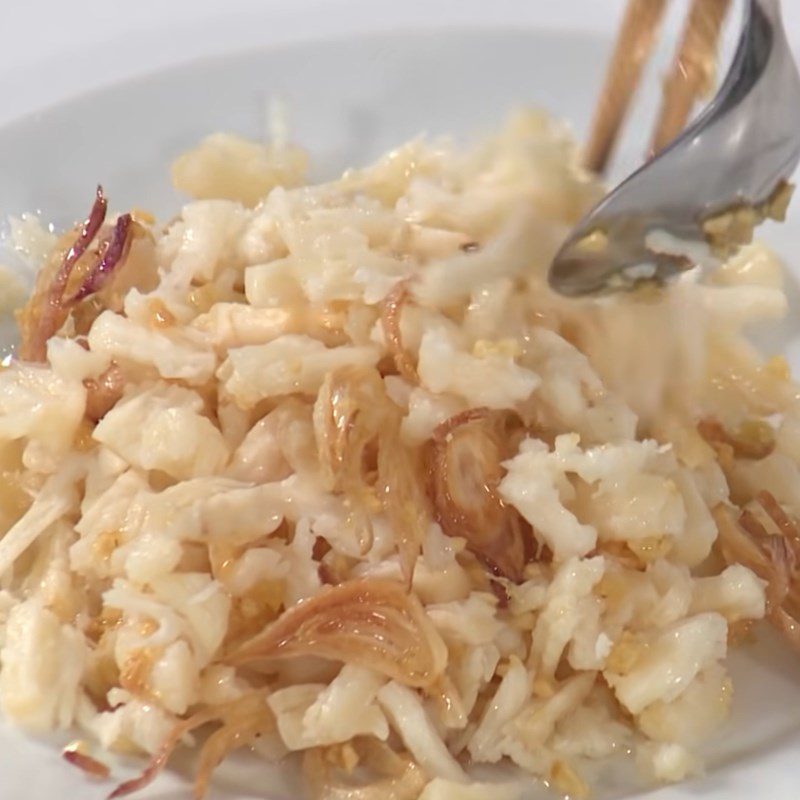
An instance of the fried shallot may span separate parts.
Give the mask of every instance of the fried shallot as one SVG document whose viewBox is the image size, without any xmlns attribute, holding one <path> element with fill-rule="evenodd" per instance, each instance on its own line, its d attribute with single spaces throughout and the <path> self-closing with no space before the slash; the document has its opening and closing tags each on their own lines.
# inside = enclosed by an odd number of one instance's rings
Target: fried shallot
<svg viewBox="0 0 800 800">
<path fill-rule="evenodd" d="M 416 596 L 407 592 L 399 582 L 375 579 L 362 579 L 324 587 L 313 597 L 302 601 L 287 610 L 261 633 L 239 647 L 224 660 L 235 667 L 263 660 L 289 658 L 299 656 L 314 656 L 365 666 L 410 687 L 429 687 L 445 669 L 447 658 L 447 649 Z"/>
<path fill-rule="evenodd" d="M 468 546 L 492 573 L 518 582 L 522 580 L 525 564 L 531 560 L 532 539 L 530 528 L 517 511 L 503 502 L 496 490 L 503 476 L 502 461 L 509 456 L 507 449 L 513 438 L 506 435 L 504 416 L 485 408 L 474 408 L 458 414 L 437 426 L 432 437 L 429 486 L 435 517 L 446 535 L 466 538 Z"/>
<path fill-rule="evenodd" d="M 208 738 L 201 749 L 198 770 L 194 786 L 195 800 L 200 800 L 205 796 L 213 771 L 230 752 L 249 745 L 260 735 L 273 730 L 275 723 L 274 717 L 266 701 L 267 689 L 258 689 L 224 705 L 205 709 L 178 723 L 166 738 L 145 769 L 140 775 L 121 784 L 108 796 L 108 800 L 126 796 L 142 789 L 149 785 L 165 767 L 175 748 L 186 734 L 211 722 L 221 722 L 221 727 Z"/>
<path fill-rule="evenodd" d="M 21 336 L 20 355 L 23 360 L 41 362 L 45 361 L 47 342 L 62 326 L 75 306 L 88 297 L 102 290 L 113 274 L 125 261 L 136 226 L 129 214 L 120 215 L 109 234 L 103 237 L 90 252 L 102 229 L 106 218 L 108 204 L 102 188 L 98 186 L 94 203 L 87 219 L 79 228 L 76 238 L 65 251 L 57 251 L 39 273 L 34 290 L 27 304 L 17 314 Z"/>
<path fill-rule="evenodd" d="M 400 375 L 413 384 L 417 384 L 419 380 L 416 368 L 410 355 L 403 343 L 400 325 L 402 310 L 409 297 L 408 280 L 399 281 L 384 299 L 381 306 L 381 323 L 388 348 L 392 355 L 397 369 Z"/>
<path fill-rule="evenodd" d="M 795 648 L 800 651 L 800 528 L 778 503 L 770 492 L 764 491 L 758 493 L 751 507 L 744 510 L 737 522 L 726 507 L 719 505 L 713 514 L 718 527 L 720 551 L 725 561 L 730 564 L 743 564 L 767 582 L 767 617 Z"/>
<path fill-rule="evenodd" d="M 86 774 L 96 778 L 103 779 L 109 778 L 110 770 L 108 766 L 85 752 L 83 743 L 79 741 L 67 745 L 62 751 L 62 757 L 69 763 L 80 769 Z"/>
<path fill-rule="evenodd" d="M 707 418 L 700 421 L 697 426 L 697 430 L 705 441 L 716 448 L 721 445 L 730 447 L 735 457 L 757 460 L 764 458 L 772 452 L 775 446 L 774 431 L 768 423 L 760 421 L 753 421 L 743 424 L 736 434 L 732 434 L 716 419 Z"/>
<path fill-rule="evenodd" d="M 399 426 L 387 427 L 381 434 L 378 458 L 378 480 L 384 507 L 395 535 L 403 576 L 410 588 L 417 558 L 432 519 L 424 484 L 424 470 L 421 453 L 406 446 L 400 439 Z"/>
<path fill-rule="evenodd" d="M 331 490 L 343 493 L 354 500 L 354 512 L 360 533 L 362 553 L 366 553 L 372 542 L 368 516 L 384 508 L 396 537 L 404 577 L 409 585 L 413 576 L 414 566 L 430 521 L 430 513 L 422 479 L 421 454 L 407 446 L 400 438 L 401 411 L 387 396 L 381 376 L 374 368 L 348 367 L 330 373 L 321 387 L 314 409 L 313 420 L 319 458 L 324 477 Z"/>
</svg>

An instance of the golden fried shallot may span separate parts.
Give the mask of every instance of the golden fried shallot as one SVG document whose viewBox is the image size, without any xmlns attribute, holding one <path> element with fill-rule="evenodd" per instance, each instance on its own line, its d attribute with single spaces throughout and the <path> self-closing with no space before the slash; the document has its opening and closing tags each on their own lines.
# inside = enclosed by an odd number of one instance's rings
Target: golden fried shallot
<svg viewBox="0 0 800 800">
<path fill-rule="evenodd" d="M 108 800 L 125 796 L 140 790 L 150 784 L 165 767 L 175 748 L 186 734 L 211 722 L 221 722 L 221 727 L 207 739 L 200 752 L 199 765 L 194 787 L 194 797 L 199 800 L 205 796 L 212 773 L 223 759 L 232 751 L 250 745 L 256 737 L 272 730 L 275 724 L 274 717 L 266 701 L 267 689 L 258 689 L 224 705 L 205 709 L 178 723 L 164 741 L 143 772 L 138 776 L 121 784 L 108 796 Z"/>
<path fill-rule="evenodd" d="M 730 447 L 736 457 L 756 460 L 764 458 L 774 450 L 775 445 L 774 432 L 768 423 L 759 421 L 745 423 L 735 435 L 728 432 L 718 420 L 707 418 L 700 421 L 697 426 L 697 430 L 705 441 L 713 446 L 725 445 Z"/>
<path fill-rule="evenodd" d="M 314 656 L 365 666 L 408 686 L 423 687 L 431 685 L 444 670 L 447 659 L 446 647 L 415 595 L 408 593 L 400 583 L 376 579 L 362 579 L 324 587 L 314 597 L 300 602 L 286 611 L 260 634 L 242 645 L 224 659 L 228 663 L 237 666 L 263 660 L 289 658 L 297 656 Z"/>
<path fill-rule="evenodd" d="M 367 460 L 369 446 L 375 444 L 382 429 L 389 422 L 399 422 L 399 410 L 386 395 L 380 374 L 374 368 L 347 367 L 328 373 L 318 394 L 313 413 L 314 430 L 320 465 L 329 490 L 355 495 L 363 502 L 368 502 L 368 496 L 375 497 L 371 484 Z"/>
<path fill-rule="evenodd" d="M 98 243 L 92 260 L 84 262 L 82 257 L 90 255 L 89 251 L 99 234 L 106 219 L 107 203 L 102 187 L 98 187 L 95 200 L 88 217 L 79 230 L 75 239 L 65 252 L 53 254 L 50 260 L 39 272 L 34 290 L 26 306 L 16 314 L 21 334 L 20 355 L 23 360 L 41 362 L 45 360 L 47 341 L 60 329 L 75 306 L 88 297 L 102 290 L 116 269 L 125 261 L 136 225 L 129 214 L 120 216 L 109 234 Z M 77 286 L 68 294 L 68 288 L 77 281 Z"/>
<path fill-rule="evenodd" d="M 424 484 L 424 469 L 421 452 L 411 449 L 400 440 L 399 426 L 385 428 L 381 435 L 378 456 L 378 481 L 384 508 L 388 517 L 395 535 L 403 576 L 410 588 L 417 558 L 432 520 L 431 512 Z"/>
<path fill-rule="evenodd" d="M 410 295 L 407 280 L 400 280 L 386 296 L 381 305 L 381 322 L 388 349 L 392 355 L 399 374 L 408 381 L 415 385 L 419 380 L 416 368 L 408 351 L 404 346 L 400 326 L 402 310 Z"/>
<path fill-rule="evenodd" d="M 396 539 L 404 576 L 410 586 L 415 563 L 430 522 L 430 514 L 421 476 L 424 472 L 419 454 L 402 442 L 400 435 L 401 411 L 387 396 L 381 376 L 374 368 L 348 367 L 330 373 L 319 391 L 313 414 L 314 429 L 321 468 L 328 487 L 333 491 L 344 493 L 354 501 L 353 513 L 360 534 L 362 553 L 366 553 L 373 542 L 368 516 L 382 508 L 386 511 Z"/>
<path fill-rule="evenodd" d="M 745 509 L 736 522 L 729 509 L 720 504 L 713 513 L 719 532 L 719 549 L 725 561 L 730 564 L 743 564 L 767 582 L 767 617 L 795 648 L 800 650 L 800 538 L 798 527 L 769 492 L 763 491 L 757 495 L 752 508 Z"/>
<path fill-rule="evenodd" d="M 62 757 L 69 763 L 80 769 L 86 774 L 99 779 L 104 779 L 108 778 L 110 774 L 110 770 L 108 766 L 85 752 L 83 743 L 79 741 L 68 744 L 62 751 Z"/>
<path fill-rule="evenodd" d="M 497 493 L 497 487 L 503 476 L 501 462 L 511 454 L 507 452 L 510 437 L 505 435 L 504 427 L 506 422 L 502 415 L 485 408 L 474 408 L 461 413 L 441 423 L 434 431 L 431 446 L 429 489 L 435 517 L 446 535 L 466 538 L 469 547 L 494 573 L 518 582 L 522 579 L 524 566 L 531 558 L 530 548 L 525 541 L 531 539 L 529 527 L 515 509 L 504 503 Z"/>
</svg>

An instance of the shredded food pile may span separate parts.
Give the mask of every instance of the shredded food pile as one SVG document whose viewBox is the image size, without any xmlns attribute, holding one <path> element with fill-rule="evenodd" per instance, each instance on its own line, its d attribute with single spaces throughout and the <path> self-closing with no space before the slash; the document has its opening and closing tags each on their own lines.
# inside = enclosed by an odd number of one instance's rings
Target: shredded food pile
<svg viewBox="0 0 800 800">
<path fill-rule="evenodd" d="M 203 797 L 215 768 L 234 748 L 251 747 L 265 760 L 301 757 L 309 798 L 445 800 L 519 798 L 533 775 L 574 798 L 586 797 L 589 762 L 628 753 L 652 780 L 679 781 L 700 768 L 695 749 L 727 718 L 733 693 L 724 658 L 754 621 L 766 618 L 800 650 L 800 400 L 783 357 L 762 358 L 744 330 L 785 314 L 781 264 L 764 245 L 750 244 L 704 279 L 690 271 L 673 284 L 600 299 L 566 300 L 547 288 L 546 268 L 571 227 L 604 191 L 583 169 L 568 132 L 542 113 L 514 115 L 500 133 L 471 150 L 419 139 L 332 183 L 305 185 L 306 157 L 289 145 L 264 146 L 229 135 L 212 135 L 174 165 L 175 185 L 195 198 L 163 229 L 145 212 L 111 215 L 101 189 L 85 223 L 57 238 L 29 220 L 17 223 L 32 251 L 47 252 L 28 304 L 19 312 L 20 354 L 0 372 L 0 702 L 5 718 L 34 731 L 76 727 L 107 750 L 150 754 L 147 769 L 112 792 L 118 798 L 149 784 L 194 730 L 200 732 L 195 794 Z M 526 780 L 472 784 L 475 766 L 513 763 Z M 75 746 L 64 757 L 96 777 L 108 775 L 107 765 Z"/>
</svg>

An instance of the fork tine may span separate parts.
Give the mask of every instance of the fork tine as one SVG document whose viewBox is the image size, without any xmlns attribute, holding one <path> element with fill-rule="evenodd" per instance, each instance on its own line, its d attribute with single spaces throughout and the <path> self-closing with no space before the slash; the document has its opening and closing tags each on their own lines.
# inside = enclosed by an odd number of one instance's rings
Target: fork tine
<svg viewBox="0 0 800 800">
<path fill-rule="evenodd" d="M 658 153 L 682 132 L 697 101 L 712 91 L 715 83 L 718 44 L 724 20 L 731 5 L 730 0 L 693 0 L 676 55 L 669 74 L 664 83 L 662 104 L 656 125 L 650 153 L 651 156 Z"/>
<path fill-rule="evenodd" d="M 611 155 L 634 93 L 640 81 L 643 69 L 653 49 L 660 24 L 670 0 L 629 0 L 627 8 L 595 112 L 590 139 L 584 158 L 585 167 L 600 173 L 605 167 Z"/>
</svg>

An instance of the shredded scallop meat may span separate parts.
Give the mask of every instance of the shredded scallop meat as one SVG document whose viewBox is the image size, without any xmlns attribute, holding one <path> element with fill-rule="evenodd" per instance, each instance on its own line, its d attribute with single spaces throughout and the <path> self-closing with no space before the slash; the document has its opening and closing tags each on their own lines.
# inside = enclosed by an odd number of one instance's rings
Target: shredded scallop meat
<svg viewBox="0 0 800 800">
<path fill-rule="evenodd" d="M 547 286 L 547 266 L 569 229 L 603 193 L 564 128 L 541 112 L 515 114 L 495 136 L 471 149 L 419 139 L 329 184 L 305 185 L 306 157 L 283 141 L 267 147 L 219 134 L 180 159 L 174 178 L 195 197 L 165 228 L 142 211 L 113 215 L 100 189 L 88 220 L 49 244 L 32 297 L 19 315 L 22 347 L 0 373 L 0 707 L 6 719 L 32 731 L 76 728 L 96 751 L 138 752 L 152 761 L 113 791 L 117 798 L 143 787 L 200 732 L 196 797 L 203 797 L 221 760 L 241 746 L 274 763 L 298 753 L 309 798 L 417 800 L 521 798 L 535 779 L 573 797 L 586 797 L 596 760 L 629 756 L 652 780 L 681 780 L 700 768 L 696 747 L 726 720 L 733 698 L 726 653 L 762 617 L 800 651 L 800 393 L 782 356 L 763 357 L 744 333 L 786 312 L 781 263 L 763 244 L 751 244 L 710 274 L 689 271 L 673 284 L 599 299 L 562 299 Z M 78 751 L 65 757 L 93 776 L 104 777 L 105 763 Z M 490 783 L 480 765 L 507 765 L 503 783 Z"/>
</svg>

